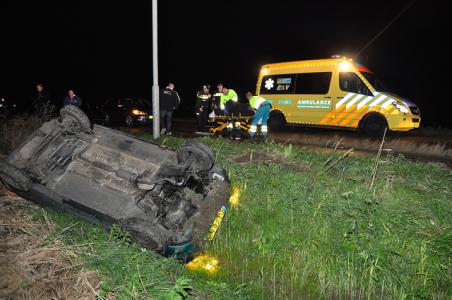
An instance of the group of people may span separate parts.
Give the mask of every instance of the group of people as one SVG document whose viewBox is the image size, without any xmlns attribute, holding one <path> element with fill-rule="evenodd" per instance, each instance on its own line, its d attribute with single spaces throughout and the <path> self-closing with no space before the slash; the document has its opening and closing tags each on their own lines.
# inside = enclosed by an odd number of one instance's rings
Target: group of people
<svg viewBox="0 0 452 300">
<path fill-rule="evenodd" d="M 197 93 L 196 110 L 196 114 L 198 121 L 198 126 L 199 130 L 204 130 L 210 116 L 221 115 L 229 116 L 233 113 L 236 113 L 241 111 L 237 93 L 232 89 L 227 87 L 220 83 L 217 86 L 217 91 L 212 95 L 210 92 L 210 85 L 203 85 L 201 90 Z M 262 97 L 253 95 L 251 92 L 247 92 L 246 96 L 249 105 L 246 107 L 251 109 L 254 113 L 249 132 L 250 141 L 253 141 L 259 124 L 261 124 L 261 132 L 265 140 L 268 132 L 268 126 L 267 124 L 271 108 L 271 104 Z"/>
<path fill-rule="evenodd" d="M 238 95 L 234 90 L 219 83 L 216 91 L 212 96 L 209 85 L 203 85 L 201 90 L 197 93 L 196 108 L 196 114 L 198 121 L 199 130 L 204 130 L 209 118 L 218 115 L 222 115 L 229 116 L 239 110 Z M 180 106 L 180 95 L 175 90 L 175 85 L 171 81 L 166 87 L 160 91 L 160 122 L 161 134 L 171 135 L 172 119 L 174 111 Z M 261 132 L 264 138 L 266 137 L 268 130 L 267 124 L 269 117 L 271 107 L 270 103 L 260 96 L 256 96 L 247 91 L 246 96 L 249 106 L 246 107 L 254 111 L 254 115 L 249 132 L 250 139 L 253 140 L 256 133 L 258 124 L 261 124 Z M 42 83 L 38 83 L 35 87 L 36 91 L 32 99 L 31 110 L 37 114 L 42 115 L 51 113 L 56 107 L 50 95 Z M 82 104 L 82 99 L 77 95 L 73 89 L 69 89 L 66 97 L 64 98 L 63 105 L 74 105 L 80 107 Z"/>
<path fill-rule="evenodd" d="M 32 97 L 31 102 L 30 112 L 34 113 L 40 116 L 50 116 L 56 109 L 56 104 L 53 100 L 50 93 L 45 89 L 44 84 L 38 83 L 35 87 L 35 92 Z M 82 105 L 82 101 L 80 97 L 76 95 L 74 90 L 70 88 L 66 97 L 64 98 L 63 103 L 64 106 L 69 104 L 74 105 L 79 107 Z"/>
</svg>

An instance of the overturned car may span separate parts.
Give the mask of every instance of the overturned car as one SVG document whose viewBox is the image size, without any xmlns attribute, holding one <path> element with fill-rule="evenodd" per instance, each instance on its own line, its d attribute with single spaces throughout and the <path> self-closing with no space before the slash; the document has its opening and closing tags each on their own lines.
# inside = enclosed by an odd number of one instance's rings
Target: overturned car
<svg viewBox="0 0 452 300">
<path fill-rule="evenodd" d="M 211 150 L 204 144 L 191 140 L 186 142 L 175 152 L 161 145 L 153 143 L 98 125 L 92 127 L 86 115 L 75 106 L 69 105 L 61 109 L 60 117 L 46 122 L 36 131 L 18 148 L 9 155 L 5 161 L 0 161 L 0 179 L 10 189 L 24 198 L 43 205 L 61 208 L 107 227 L 116 223 L 120 224 L 130 235 L 137 242 L 164 255 L 173 255 L 184 257 L 201 247 L 209 231 L 210 225 L 219 211 L 225 208 L 228 198 L 229 186 L 226 173 L 223 168 L 215 163 Z"/>
</svg>

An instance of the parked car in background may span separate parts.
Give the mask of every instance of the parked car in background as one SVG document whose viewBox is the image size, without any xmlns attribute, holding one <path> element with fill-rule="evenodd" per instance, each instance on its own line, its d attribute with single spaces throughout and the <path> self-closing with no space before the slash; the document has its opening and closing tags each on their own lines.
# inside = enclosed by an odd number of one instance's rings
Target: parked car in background
<svg viewBox="0 0 452 300">
<path fill-rule="evenodd" d="M 147 100 L 143 98 L 129 97 L 123 97 L 121 98 L 113 98 L 108 100 L 101 106 L 101 110 L 102 120 L 105 125 L 122 125 L 131 126 L 143 124 L 150 124 L 152 121 L 152 108 L 151 103 Z"/>
</svg>

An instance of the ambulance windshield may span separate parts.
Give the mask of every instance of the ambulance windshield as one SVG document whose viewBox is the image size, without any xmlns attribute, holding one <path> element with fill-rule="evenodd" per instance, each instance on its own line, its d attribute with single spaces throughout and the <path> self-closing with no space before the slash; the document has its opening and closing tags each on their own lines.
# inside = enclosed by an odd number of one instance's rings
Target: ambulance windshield
<svg viewBox="0 0 452 300">
<path fill-rule="evenodd" d="M 374 88 L 376 91 L 381 92 L 387 92 L 387 90 L 385 86 L 375 75 L 375 74 L 367 72 L 361 72 L 361 73 L 366 79 Z"/>
</svg>

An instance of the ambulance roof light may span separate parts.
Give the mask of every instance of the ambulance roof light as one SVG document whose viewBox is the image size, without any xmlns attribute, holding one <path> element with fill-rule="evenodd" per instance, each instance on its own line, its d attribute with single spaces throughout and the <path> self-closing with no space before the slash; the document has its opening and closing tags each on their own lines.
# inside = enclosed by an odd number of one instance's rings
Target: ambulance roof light
<svg viewBox="0 0 452 300">
<path fill-rule="evenodd" d="M 346 61 L 343 61 L 339 63 L 339 67 L 341 71 L 349 71 L 351 69 L 351 65 L 350 62 Z"/>
</svg>

